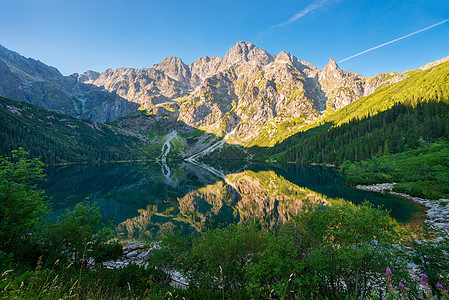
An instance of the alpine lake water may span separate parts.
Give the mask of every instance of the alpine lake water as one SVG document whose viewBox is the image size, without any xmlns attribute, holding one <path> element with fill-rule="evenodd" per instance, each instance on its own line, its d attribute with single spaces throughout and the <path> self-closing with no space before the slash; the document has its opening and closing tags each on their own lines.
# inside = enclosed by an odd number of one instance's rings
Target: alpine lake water
<svg viewBox="0 0 449 300">
<path fill-rule="evenodd" d="M 367 201 L 389 211 L 391 216 L 401 223 L 409 222 L 422 213 L 422 208 L 409 201 L 390 195 L 354 189 L 345 185 L 345 178 L 333 168 L 317 166 L 272 163 L 214 162 L 191 163 L 181 161 L 168 163 L 148 162 L 133 162 L 52 166 L 46 168 L 47 180 L 43 185 L 52 205 L 52 219 L 83 201 L 98 204 L 104 223 L 112 222 L 119 236 L 125 240 L 155 240 L 165 231 L 180 230 L 186 233 L 199 232 L 233 223 L 242 223 L 256 222 L 265 229 L 272 230 L 280 223 L 288 221 L 292 215 L 300 213 L 306 203 L 320 203 L 346 200 L 358 204 Z"/>
</svg>

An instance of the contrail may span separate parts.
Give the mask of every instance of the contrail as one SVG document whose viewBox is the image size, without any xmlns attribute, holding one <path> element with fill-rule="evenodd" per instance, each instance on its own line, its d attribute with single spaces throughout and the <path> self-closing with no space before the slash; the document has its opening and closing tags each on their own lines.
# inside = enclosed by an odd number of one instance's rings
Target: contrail
<svg viewBox="0 0 449 300">
<path fill-rule="evenodd" d="M 286 25 L 290 24 L 303 17 L 309 13 L 330 3 L 339 0 L 315 0 L 310 4 L 302 10 L 297 13 L 288 20 L 287 21 L 273 26 L 272 28 L 280 27 Z"/>
<path fill-rule="evenodd" d="M 434 24 L 427 27 L 414 32 L 401 37 L 393 40 L 374 47 L 361 52 L 344 59 L 339 61 L 338 63 L 340 63 L 348 60 L 353 58 L 371 51 L 387 45 L 398 41 L 414 35 L 432 28 L 445 23 L 449 21 L 449 19 L 446 19 L 442 21 Z"/>
</svg>

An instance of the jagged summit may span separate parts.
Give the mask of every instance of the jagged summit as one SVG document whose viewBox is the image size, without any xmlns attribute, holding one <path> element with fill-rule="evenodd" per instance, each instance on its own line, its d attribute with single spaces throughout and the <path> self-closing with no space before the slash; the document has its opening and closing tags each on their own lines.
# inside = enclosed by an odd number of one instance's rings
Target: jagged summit
<svg viewBox="0 0 449 300">
<path fill-rule="evenodd" d="M 283 50 L 275 57 L 275 61 L 277 62 L 284 63 L 293 63 L 293 62 L 296 58 L 295 56 L 290 53 Z"/>
<path fill-rule="evenodd" d="M 325 66 L 323 70 L 327 68 L 329 70 L 333 71 L 337 70 L 341 70 L 335 60 L 334 60 L 331 56 L 329 61 Z"/>
<path fill-rule="evenodd" d="M 163 60 L 159 63 L 154 65 L 152 68 L 163 72 L 168 76 L 174 80 L 181 81 L 185 84 L 189 81 L 191 76 L 189 67 L 178 57 L 169 56 Z"/>
<path fill-rule="evenodd" d="M 77 76 L 79 81 L 89 84 L 95 81 L 100 75 L 101 74 L 95 71 L 89 70 Z M 74 76 L 76 74 L 75 72 Z"/>
<path fill-rule="evenodd" d="M 186 66 L 182 60 L 181 58 L 173 56 L 169 56 L 167 57 L 157 64 L 153 65 L 153 68 L 157 69 L 167 67 L 174 65 L 182 65 Z"/>
<path fill-rule="evenodd" d="M 190 82 L 192 89 L 200 84 L 207 78 L 211 77 L 212 75 L 217 73 L 220 65 L 223 59 L 217 56 L 204 56 L 191 63 L 189 67 L 191 74 L 191 80 Z"/>
<path fill-rule="evenodd" d="M 223 62 L 221 69 L 229 67 L 236 64 L 249 62 L 251 63 L 265 65 L 275 60 L 273 55 L 251 43 L 251 42 L 240 41 L 233 45 L 229 50 L 224 57 Z"/>
</svg>

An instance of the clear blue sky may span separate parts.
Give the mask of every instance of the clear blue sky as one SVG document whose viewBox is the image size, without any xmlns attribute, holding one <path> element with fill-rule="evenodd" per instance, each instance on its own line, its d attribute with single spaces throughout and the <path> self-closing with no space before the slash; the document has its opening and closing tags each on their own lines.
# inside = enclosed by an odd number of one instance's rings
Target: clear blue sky
<svg viewBox="0 0 449 300">
<path fill-rule="evenodd" d="M 203 1 L 85 0 L 70 1 L 62 0 L 0 0 L 0 44 L 27 57 L 31 57 L 58 68 L 65 76 L 75 72 L 81 73 L 89 69 L 101 72 L 108 68 L 129 67 L 150 67 L 168 56 L 178 56 L 187 64 L 202 56 L 211 55 L 223 56 L 231 46 L 240 40 L 249 41 L 274 54 L 284 50 L 322 69 L 331 56 L 338 61 L 365 50 L 412 33 L 449 18 L 449 0 L 323 0 L 274 1 L 256 0 Z M 440 25 L 343 62 L 339 66 L 346 70 L 369 76 L 379 73 L 412 69 L 449 55 L 449 22 Z"/>
</svg>

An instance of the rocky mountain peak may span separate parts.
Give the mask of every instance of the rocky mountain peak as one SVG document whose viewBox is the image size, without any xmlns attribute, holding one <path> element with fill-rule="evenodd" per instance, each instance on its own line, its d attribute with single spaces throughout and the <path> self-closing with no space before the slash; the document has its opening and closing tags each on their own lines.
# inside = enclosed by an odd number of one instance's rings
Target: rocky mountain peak
<svg viewBox="0 0 449 300">
<path fill-rule="evenodd" d="M 296 58 L 290 53 L 283 50 L 275 57 L 275 61 L 281 63 L 293 63 Z"/>
<path fill-rule="evenodd" d="M 266 51 L 260 48 L 249 42 L 244 41 L 240 41 L 230 48 L 230 49 L 225 55 L 221 69 L 223 69 L 234 65 L 241 64 L 250 63 L 262 66 L 274 61 L 274 56 Z"/>
<path fill-rule="evenodd" d="M 323 70 L 330 71 L 334 71 L 341 70 L 334 59 L 331 57 L 329 61 L 325 66 Z"/>
<path fill-rule="evenodd" d="M 78 76 L 78 81 L 82 82 L 83 83 L 90 84 L 100 77 L 100 73 L 90 70 L 87 71 L 79 75 Z"/>
<path fill-rule="evenodd" d="M 163 60 L 159 63 L 154 65 L 152 68 L 156 70 L 161 71 L 171 78 L 177 81 L 184 82 L 190 80 L 190 71 L 188 67 L 181 59 L 177 57 L 169 56 Z"/>
<path fill-rule="evenodd" d="M 198 86 L 202 81 L 211 76 L 217 73 L 218 68 L 223 59 L 217 56 L 205 56 L 198 59 L 194 62 L 189 65 L 189 67 L 191 74 L 191 86 L 194 87 Z"/>
<path fill-rule="evenodd" d="M 308 77 L 315 77 L 315 76 L 319 71 L 319 69 L 315 67 L 310 63 L 299 59 L 292 54 L 288 52 L 284 51 L 282 51 L 276 56 L 275 61 L 277 63 L 283 63 L 292 65 L 299 71 Z"/>
</svg>

